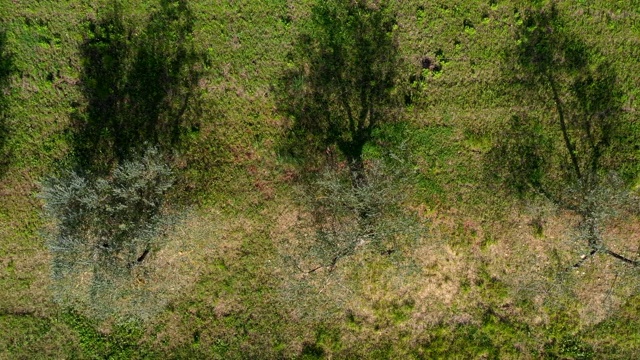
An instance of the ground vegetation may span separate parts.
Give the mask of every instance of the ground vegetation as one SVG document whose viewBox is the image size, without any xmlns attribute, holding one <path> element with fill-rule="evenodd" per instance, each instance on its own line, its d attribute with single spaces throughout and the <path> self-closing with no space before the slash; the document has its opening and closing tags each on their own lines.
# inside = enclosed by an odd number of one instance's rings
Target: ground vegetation
<svg viewBox="0 0 640 360">
<path fill-rule="evenodd" d="M 635 358 L 640 352 L 638 274 L 638 123 L 640 19 L 635 1 L 376 1 L 248 1 L 218 2 L 166 0 L 26 1 L 0 3 L 0 332 L 0 357 L 5 358 L 512 358 Z M 192 207 L 156 244 L 148 226 L 158 223 L 135 209 L 150 209 L 152 203 L 118 200 L 117 193 L 133 195 L 120 180 L 150 145 L 160 153 L 159 169 L 171 169 L 172 187 L 162 186 L 162 209 Z M 94 266 L 109 261 L 102 243 L 94 242 L 59 268 L 67 253 L 53 246 L 64 224 L 42 216 L 52 203 L 40 197 L 49 184 L 114 200 L 112 209 L 85 202 L 58 210 L 85 209 L 73 233 L 84 239 L 108 238 L 115 272 L 99 273 Z M 95 274 L 111 279 L 121 304 L 132 310 L 150 306 L 154 311 L 97 314 L 88 310 Z M 76 301 L 60 301 L 61 284 L 81 295 Z M 142 171 L 129 183 L 155 183 L 153 172 Z M 80 258 L 80 273 L 64 272 Z M 111 301 L 94 291 L 97 304 Z M 123 229 L 115 218 L 126 215 Z M 64 191 L 47 196 L 60 199 Z"/>
</svg>

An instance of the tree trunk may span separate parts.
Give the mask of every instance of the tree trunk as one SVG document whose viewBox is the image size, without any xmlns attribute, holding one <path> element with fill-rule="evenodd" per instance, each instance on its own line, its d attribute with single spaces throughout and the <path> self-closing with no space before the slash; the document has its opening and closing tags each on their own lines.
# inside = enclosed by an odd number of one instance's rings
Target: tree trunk
<svg viewBox="0 0 640 360">
<path fill-rule="evenodd" d="M 349 169 L 351 174 L 352 186 L 357 189 L 363 187 L 367 182 L 364 168 L 364 164 L 361 153 L 360 155 L 354 157 L 346 156 L 349 163 Z"/>
<path fill-rule="evenodd" d="M 338 146 L 340 150 L 345 156 L 348 162 L 352 183 L 354 189 L 360 188 L 367 184 L 363 160 L 362 156 L 364 145 L 366 142 L 360 135 L 357 140 L 339 142 Z"/>
</svg>

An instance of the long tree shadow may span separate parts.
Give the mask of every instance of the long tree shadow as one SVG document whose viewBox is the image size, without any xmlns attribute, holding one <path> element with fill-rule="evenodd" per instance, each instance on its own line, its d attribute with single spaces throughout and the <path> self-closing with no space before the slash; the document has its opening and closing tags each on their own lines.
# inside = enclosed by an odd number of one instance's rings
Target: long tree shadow
<svg viewBox="0 0 640 360">
<path fill-rule="evenodd" d="M 313 7 L 309 20 L 302 26 L 302 30 L 288 56 L 294 66 L 286 70 L 280 81 L 276 100 L 280 111 L 291 120 L 290 133 L 282 149 L 295 157 L 313 159 L 318 153 L 330 152 L 333 147 L 346 159 L 352 175 L 354 188 L 366 182 L 363 155 L 364 147 L 373 140 L 375 131 L 385 124 L 394 123 L 400 109 L 400 102 L 396 92 L 401 64 L 397 35 L 394 31 L 396 16 L 388 2 L 375 3 L 367 1 L 348 2 L 340 1 L 318 1 Z"/>
<path fill-rule="evenodd" d="M 494 173 L 507 180 L 520 192 L 532 191 L 541 192 L 558 200 L 567 185 L 578 182 L 596 181 L 599 174 L 620 169 L 633 150 L 627 146 L 630 136 L 622 109 L 623 95 L 619 86 L 617 73 L 611 62 L 577 36 L 566 29 L 565 22 L 553 5 L 542 9 L 528 9 L 522 16 L 522 24 L 516 30 L 517 45 L 507 51 L 508 65 L 505 69 L 505 76 L 514 89 L 515 98 L 519 105 L 515 107 L 510 121 L 505 124 L 497 138 L 497 146 L 489 153 L 488 161 Z"/>
<path fill-rule="evenodd" d="M 8 123 L 8 100 L 6 94 L 8 90 L 10 81 L 10 77 L 15 70 L 13 59 L 7 48 L 7 36 L 5 30 L 0 29 L 0 178 L 4 175 L 10 163 L 11 153 L 7 145 L 10 131 Z"/>
<path fill-rule="evenodd" d="M 603 235 L 609 220 L 638 212 L 633 204 L 638 200 L 616 174 L 634 159 L 635 134 L 629 127 L 632 122 L 623 111 L 623 97 L 616 70 L 608 59 L 570 30 L 553 3 L 541 8 L 528 8 L 521 17 L 521 24 L 516 29 L 514 46 L 508 50 L 508 65 L 505 72 L 510 84 L 516 89 L 515 99 L 519 102 L 510 120 L 499 132 L 496 144 L 486 159 L 492 173 L 503 179 L 522 195 L 535 193 L 553 202 L 557 207 L 574 213 L 579 217 L 578 236 L 586 246 L 582 258 L 572 267 L 577 267 L 597 253 L 604 253 L 634 266 L 640 266 L 640 260 L 629 251 L 620 253 L 621 243 L 608 243 Z"/>
<path fill-rule="evenodd" d="M 83 59 L 82 89 L 87 99 L 87 107 L 75 113 L 77 131 L 74 140 L 74 153 L 81 168 L 97 172 L 104 172 L 116 163 L 141 150 L 142 146 L 154 145 L 167 150 L 177 145 L 184 130 L 194 122 L 198 112 L 199 100 L 197 88 L 201 73 L 201 64 L 205 57 L 196 51 L 192 39 L 194 17 L 185 0 L 161 0 L 160 9 L 151 14 L 145 27 L 137 32 L 127 24 L 120 7 L 115 3 L 113 10 L 101 19 L 89 22 L 87 38 L 80 48 Z"/>
</svg>

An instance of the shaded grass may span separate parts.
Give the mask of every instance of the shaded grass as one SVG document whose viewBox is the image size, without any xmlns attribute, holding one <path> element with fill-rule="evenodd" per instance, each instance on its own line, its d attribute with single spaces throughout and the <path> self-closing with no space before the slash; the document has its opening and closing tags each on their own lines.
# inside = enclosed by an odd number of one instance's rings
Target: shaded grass
<svg viewBox="0 0 640 360">
<path fill-rule="evenodd" d="M 77 130 L 73 137 L 74 156 L 81 168 L 100 172 L 131 156 L 132 152 L 141 151 L 141 146 L 160 146 L 166 150 L 180 148 L 180 139 L 186 132 L 197 131 L 199 126 L 196 121 L 200 94 L 198 86 L 206 58 L 195 50 L 193 44 L 193 30 L 194 17 L 186 2 L 161 1 L 159 9 L 150 14 L 146 24 L 141 28 L 132 27 L 121 6 L 116 2 L 98 20 L 89 20 L 86 30 L 85 40 L 80 48 L 83 66 L 80 83 L 88 104 L 74 111 L 73 117 Z"/>
<path fill-rule="evenodd" d="M 10 129 L 7 122 L 9 115 L 7 111 L 8 103 L 7 97 L 8 87 L 11 75 L 15 70 L 13 63 L 13 55 L 6 49 L 7 37 L 6 31 L 4 28 L 5 24 L 0 23 L 0 156 L 3 158 L 0 161 L 0 177 L 4 176 L 6 169 L 9 165 L 11 160 L 11 152 L 6 145 L 10 133 Z"/>
</svg>

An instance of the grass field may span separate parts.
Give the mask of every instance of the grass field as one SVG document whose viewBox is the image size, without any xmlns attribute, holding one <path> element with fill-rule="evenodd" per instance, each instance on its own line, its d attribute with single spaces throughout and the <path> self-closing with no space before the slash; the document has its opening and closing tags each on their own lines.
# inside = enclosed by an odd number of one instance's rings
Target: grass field
<svg viewBox="0 0 640 360">
<path fill-rule="evenodd" d="M 314 1 L 277 0 L 190 1 L 183 12 L 173 1 L 79 1 L 7 0 L 0 3 L 0 159 L 0 334 L 0 359 L 69 358 L 108 359 L 155 358 L 302 358 L 371 358 L 375 359 L 488 358 L 630 359 L 640 355 L 640 275 L 637 268 L 600 253 L 567 272 L 586 250 L 576 240 L 576 214 L 534 196 L 517 196 L 492 177 L 491 151 L 512 115 L 530 105 L 519 101 L 504 71 L 527 3 L 496 0 L 394 1 L 405 87 L 413 89 L 397 121 L 379 128 L 364 152 L 369 165 L 392 153 L 402 157 L 401 208 L 410 215 L 419 235 L 394 238 L 391 251 L 361 250 L 340 260 L 333 271 L 299 272 L 287 259 L 313 231 L 309 226 L 312 210 L 307 205 L 309 180 L 329 162 L 344 169 L 344 159 L 319 156 L 314 163 L 303 163 L 286 152 L 288 120 L 279 112 L 274 92 L 285 70 L 291 65 L 287 56 Z M 178 183 L 172 197 L 186 214 L 163 249 L 149 259 L 150 276 L 139 286 L 151 288 L 156 300 L 136 305 L 143 317 L 95 319 L 81 308 L 67 308 L 56 303 L 50 268 L 51 256 L 41 233 L 48 223 L 43 217 L 39 183 L 48 175 L 79 161 L 100 163 L 153 138 L 174 151 Z M 640 4 L 636 1 L 558 1 L 557 6 L 568 30 L 614 68 L 623 102 L 623 118 L 634 140 L 640 135 L 637 100 L 640 93 Z M 606 231 L 614 248 L 636 256 L 640 241 L 640 219 L 635 215 L 610 224 Z M 112 26 L 113 63 L 92 61 L 92 28 L 118 18 L 123 29 Z M 131 137 L 118 148 L 120 132 L 151 112 L 155 111 L 156 127 Z M 637 144 L 633 155 L 619 170 L 636 194 L 640 181 Z M 127 93 L 106 110 L 95 102 L 96 91 Z M 542 103 L 530 112 L 555 115 Z M 179 124 L 168 121 L 177 111 L 182 115 Z M 168 95 L 155 95 L 151 89 L 164 89 Z M 177 49 L 183 49 L 191 55 L 182 58 Z M 181 135 L 175 139 L 167 135 L 171 130 Z M 437 66 L 423 68 L 424 59 Z"/>
</svg>

